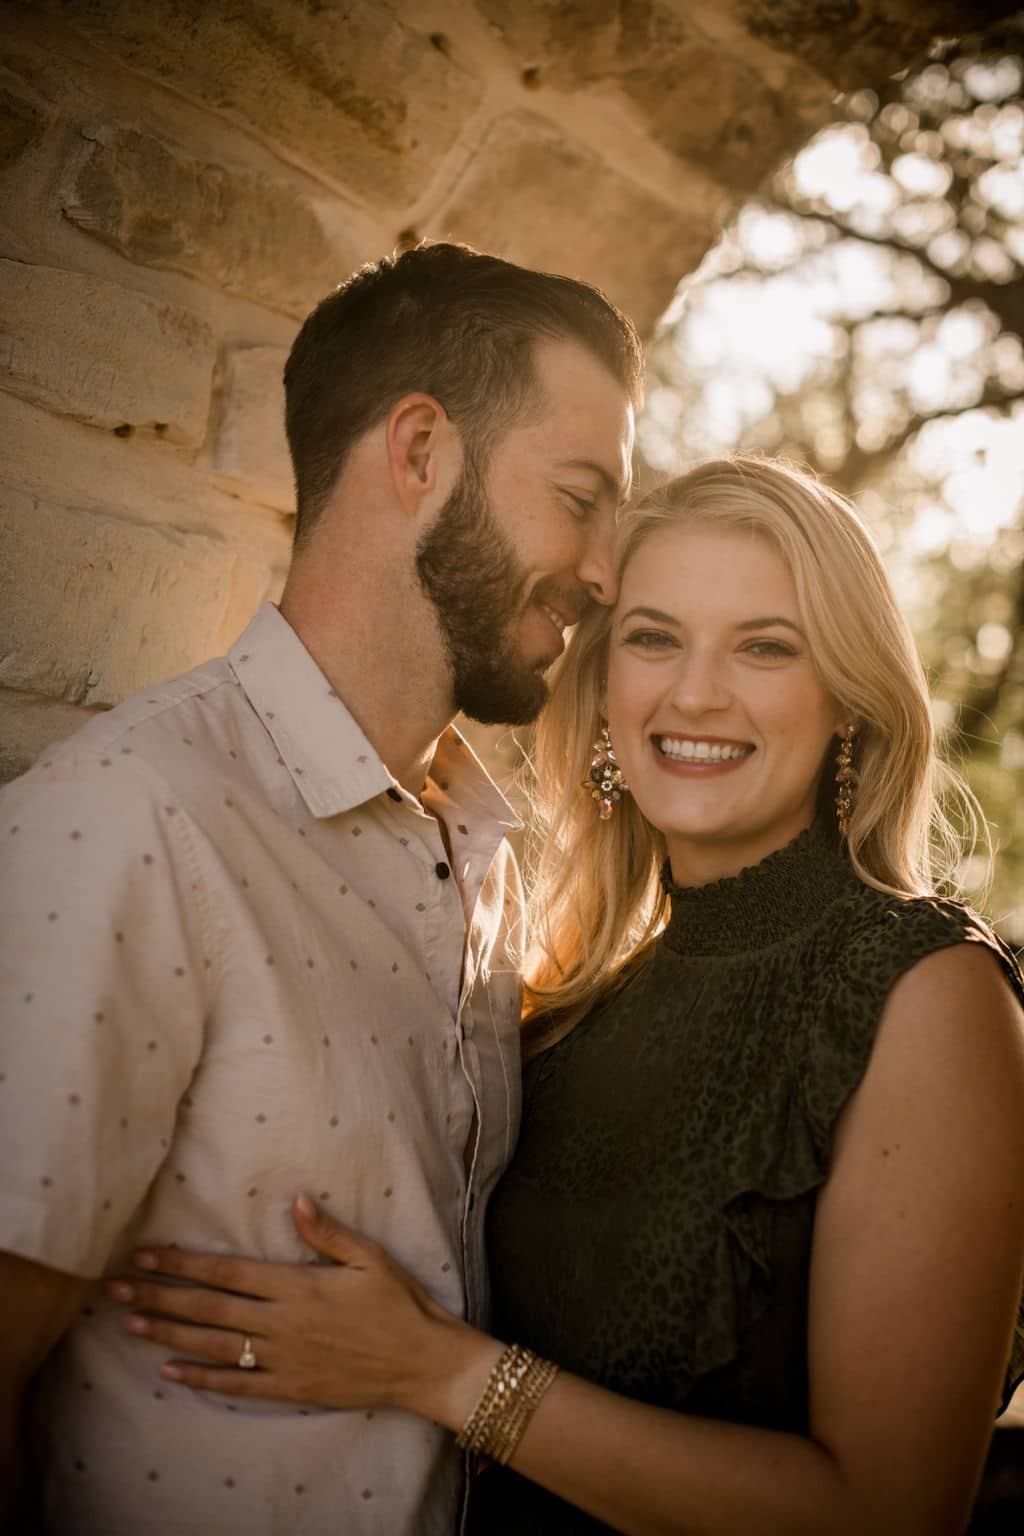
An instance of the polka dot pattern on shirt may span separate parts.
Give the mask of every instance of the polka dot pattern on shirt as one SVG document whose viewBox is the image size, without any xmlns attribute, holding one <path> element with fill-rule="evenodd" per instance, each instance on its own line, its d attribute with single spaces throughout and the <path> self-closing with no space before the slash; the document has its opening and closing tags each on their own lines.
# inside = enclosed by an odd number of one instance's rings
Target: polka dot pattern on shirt
<svg viewBox="0 0 1024 1536">
<path fill-rule="evenodd" d="M 84 1199 L 75 1160 L 26 1159 L 23 1189 L 55 1232 L 74 1226 L 85 1207 L 95 1274 L 137 1210 L 151 1209 L 156 1228 L 199 1246 L 212 1210 L 227 1213 L 215 1240 L 245 1251 L 298 1243 L 288 1212 L 296 1188 L 306 1186 L 345 1223 L 354 1223 L 353 1188 L 385 1241 L 396 1232 L 422 1252 L 440 1298 L 473 1307 L 473 1277 L 459 1273 L 463 1217 L 453 1184 L 464 1182 L 461 1158 L 475 1091 L 483 1107 L 480 1177 L 494 1177 L 508 1143 L 514 1039 L 501 1042 L 506 1057 L 466 1071 L 452 1048 L 461 986 L 473 997 L 479 956 L 502 946 L 509 930 L 514 874 L 498 849 L 505 812 L 471 764 L 464 799 L 453 761 L 431 775 L 430 791 L 449 783 L 452 807 L 467 806 L 479 846 L 464 877 L 465 844 L 458 842 L 451 874 L 467 884 L 465 924 L 449 931 L 433 871 L 446 854 L 438 822 L 397 789 L 368 748 L 319 760 L 305 714 L 290 713 L 289 688 L 246 647 L 244 675 L 267 685 L 259 700 L 214 661 L 203 670 L 209 713 L 187 689 L 156 690 L 128 748 L 116 710 L 85 729 L 109 732 L 91 758 L 89 794 L 108 799 L 104 836 L 81 809 L 71 759 L 53 752 L 61 783 L 36 772 L 54 808 L 46 876 L 34 884 L 31 913 L 62 966 L 24 967 L 6 997 L 19 1036 L 43 1038 L 52 1014 L 80 1045 L 80 1057 L 54 1052 L 49 1092 L 66 1124 L 69 1145 L 82 1147 L 101 1123 L 107 1159 Z M 65 1479 L 91 1480 L 95 1501 L 108 1471 L 134 1487 L 136 1528 L 197 1501 L 232 1529 L 249 1530 L 267 1485 L 264 1449 L 280 1416 L 300 1417 L 297 1462 L 270 1474 L 283 1519 L 325 1530 L 338 1504 L 331 1457 L 351 1453 L 347 1536 L 375 1536 L 401 1506 L 405 1476 L 437 1490 L 430 1527 L 445 1528 L 450 1479 L 436 1474 L 450 1447 L 429 1425 L 415 1425 L 400 1447 L 401 1471 L 387 1485 L 386 1516 L 376 1497 L 386 1480 L 367 1415 L 339 1416 L 285 1406 L 271 1415 L 210 1397 L 221 1432 L 197 1460 L 179 1454 L 196 1423 L 188 1389 L 153 1386 L 153 1360 L 142 1350 L 135 1398 L 110 1412 L 111 1382 L 91 1369 L 88 1407 L 99 1430 L 63 1451 Z M 40 830 L 14 801 L 0 811 L 5 860 Z M 107 969 L 77 972 L 83 918 Z M 117 879 L 103 887 L 103 864 L 127 824 Z M 17 1074 L 0 1058 L 5 1108 L 23 1096 Z M 100 1343 L 112 1309 L 74 1323 Z M 205 1055 L 198 1070 L 187 1033 L 195 1015 Z M 356 730 L 340 702 L 326 730 Z M 492 988 L 494 1007 L 515 984 L 511 973 Z M 441 1275 L 435 1245 L 439 1233 L 453 1273 Z M 354 787 L 366 796 L 355 805 L 331 806 Z M 79 1368 L 71 1385 L 79 1398 L 89 1391 Z M 108 1082 L 89 1064 L 114 1063 Z M 70 1470 L 78 1453 L 89 1474 Z M 119 1451 L 134 1436 L 134 1455 Z"/>
</svg>

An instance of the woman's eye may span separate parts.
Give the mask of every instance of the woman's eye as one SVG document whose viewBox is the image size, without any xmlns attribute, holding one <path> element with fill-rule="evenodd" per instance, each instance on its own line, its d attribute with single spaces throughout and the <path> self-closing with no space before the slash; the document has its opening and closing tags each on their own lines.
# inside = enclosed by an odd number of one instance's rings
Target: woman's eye
<svg viewBox="0 0 1024 1536">
<path fill-rule="evenodd" d="M 641 649 L 654 650 L 662 649 L 673 644 L 671 637 L 661 632 L 649 630 L 641 630 L 630 633 L 626 638 L 625 644 Z"/>
<path fill-rule="evenodd" d="M 779 640 L 771 639 L 755 640 L 744 648 L 746 653 L 767 659 L 774 659 L 791 658 L 798 654 L 794 648 Z"/>
</svg>

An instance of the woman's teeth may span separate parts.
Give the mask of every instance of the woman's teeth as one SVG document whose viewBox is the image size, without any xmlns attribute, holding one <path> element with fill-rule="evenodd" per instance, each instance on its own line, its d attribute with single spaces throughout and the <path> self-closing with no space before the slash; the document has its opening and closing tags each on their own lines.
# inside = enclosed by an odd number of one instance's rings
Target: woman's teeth
<svg viewBox="0 0 1024 1536">
<path fill-rule="evenodd" d="M 656 744 L 663 755 L 682 761 L 714 762 L 736 760 L 749 754 L 753 749 L 748 746 L 737 746 L 700 741 L 665 738 L 655 738 Z"/>
</svg>

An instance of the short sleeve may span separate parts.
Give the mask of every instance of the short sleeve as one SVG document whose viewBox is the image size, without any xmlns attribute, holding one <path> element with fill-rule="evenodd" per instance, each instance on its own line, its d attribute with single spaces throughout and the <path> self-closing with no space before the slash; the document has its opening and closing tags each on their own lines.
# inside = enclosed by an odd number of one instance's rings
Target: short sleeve
<svg viewBox="0 0 1024 1536">
<path fill-rule="evenodd" d="M 808 1056 L 803 1075 L 806 1114 L 818 1161 L 827 1168 L 836 1123 L 843 1107 L 865 1074 L 888 993 L 903 974 L 928 955 L 963 943 L 980 945 L 991 953 L 1020 1004 L 1024 1005 L 1024 979 L 1014 954 L 980 917 L 958 903 L 932 897 L 887 901 L 878 916 L 862 927 L 853 925 L 838 957 L 831 1006 L 815 1015 L 808 1038 Z M 1021 1298 L 1005 1377 L 1000 1412 L 1024 1376 L 1024 1296 Z"/>
<path fill-rule="evenodd" d="M 828 987 L 828 1006 L 814 1011 L 808 1021 L 807 1052 L 802 1077 L 807 1117 L 819 1155 L 828 1160 L 835 1125 L 842 1108 L 865 1074 L 887 997 L 899 979 L 927 955 L 964 943 L 979 944 L 991 952 L 1020 1003 L 1024 1003 L 1024 983 L 1012 952 L 981 918 L 957 902 L 935 898 L 880 898 L 877 909 L 868 908 L 853 917 L 838 949 Z"/>
<path fill-rule="evenodd" d="M 190 1080 L 201 1048 L 210 955 L 203 931 L 201 886 L 184 813 L 129 753 L 114 746 L 109 757 L 91 757 L 66 749 L 47 767 L 38 767 L 0 793 L 0 1247 L 58 1269 L 89 1277 L 101 1273 L 114 1243 L 137 1209 L 169 1146 L 180 1099 Z"/>
<path fill-rule="evenodd" d="M 797 967 L 807 981 L 792 1044 L 791 1074 L 774 1072 L 766 1061 L 757 1081 L 747 1084 L 749 1109 L 743 1136 L 734 1139 L 727 1153 L 722 1212 L 732 1251 L 716 1254 L 716 1327 L 698 1338 L 698 1360 L 705 1370 L 736 1357 L 741 1329 L 759 1317 L 772 1290 L 772 1207 L 818 1190 L 829 1177 L 834 1135 L 841 1112 L 866 1074 L 887 998 L 899 978 L 927 955 L 963 943 L 981 944 L 991 952 L 1018 999 L 1024 1003 L 1024 985 L 1013 953 L 978 916 L 956 902 L 933 898 L 891 898 L 861 887 L 852 901 L 836 905 L 830 913 L 830 928 L 819 933 Z M 1024 1372 L 1024 1305 L 1022 1301 L 1004 1383 L 1003 1407 Z"/>
</svg>

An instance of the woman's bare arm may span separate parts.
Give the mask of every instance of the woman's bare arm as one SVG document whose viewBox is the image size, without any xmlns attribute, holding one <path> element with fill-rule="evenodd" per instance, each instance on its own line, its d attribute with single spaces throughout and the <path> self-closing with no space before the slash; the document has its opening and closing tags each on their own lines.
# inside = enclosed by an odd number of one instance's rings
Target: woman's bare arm
<svg viewBox="0 0 1024 1536">
<path fill-rule="evenodd" d="M 23 1499 L 28 1496 L 23 1459 L 23 1405 L 25 1393 L 33 1377 L 75 1317 L 90 1282 L 5 1251 L 0 1253 L 0 1297 L 4 1298 L 0 1314 L 0 1527 L 13 1529 Z"/>
<path fill-rule="evenodd" d="M 887 1004 L 869 1070 L 839 1123 L 831 1176 L 818 1201 L 810 1290 L 811 1433 L 810 1438 L 702 1419 L 647 1407 L 563 1374 L 544 1397 L 511 1462 L 517 1470 L 623 1532 L 701 1536 L 860 1536 L 873 1528 L 894 1536 L 956 1536 L 967 1522 L 994 1415 L 1024 1268 L 1024 1042 L 1019 1009 L 989 954 L 966 944 L 924 959 L 898 983 Z M 346 1408 L 391 1402 L 456 1430 L 466 1420 L 500 1351 L 496 1343 L 446 1315 L 381 1250 L 319 1218 L 298 1216 L 303 1234 L 345 1266 L 339 1270 L 269 1266 L 162 1251 L 159 1268 L 263 1300 L 135 1285 L 135 1306 L 214 1324 L 223 1334 L 149 1318 L 136 1326 L 173 1348 L 225 1362 L 226 1370 L 177 1363 L 178 1379 L 209 1389 L 316 1401 Z M 232 1370 L 238 1347 L 235 1329 L 255 1334 L 262 1373 Z"/>
</svg>

